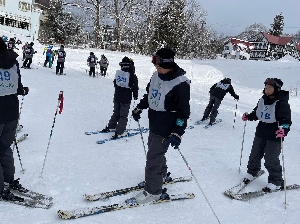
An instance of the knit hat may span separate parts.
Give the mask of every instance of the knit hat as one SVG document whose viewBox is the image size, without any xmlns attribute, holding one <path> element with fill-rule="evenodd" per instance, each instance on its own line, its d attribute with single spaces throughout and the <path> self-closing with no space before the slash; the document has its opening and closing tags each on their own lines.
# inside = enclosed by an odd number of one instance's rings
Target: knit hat
<svg viewBox="0 0 300 224">
<path fill-rule="evenodd" d="M 175 53 L 173 50 L 166 48 L 160 48 L 152 57 L 152 63 L 161 67 L 165 69 L 169 69 L 173 68 L 175 64 L 174 59 Z"/>
<path fill-rule="evenodd" d="M 29 44 L 32 46 L 35 44 L 32 42 Z"/>
</svg>

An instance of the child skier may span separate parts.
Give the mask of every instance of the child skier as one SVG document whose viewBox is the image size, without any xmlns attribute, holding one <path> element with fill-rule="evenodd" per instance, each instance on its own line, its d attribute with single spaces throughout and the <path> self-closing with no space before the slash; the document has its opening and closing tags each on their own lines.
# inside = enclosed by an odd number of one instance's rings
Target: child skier
<svg viewBox="0 0 300 224">
<path fill-rule="evenodd" d="M 267 186 L 263 190 L 267 192 L 283 187 L 282 168 L 280 164 L 279 156 L 281 152 L 281 142 L 290 130 L 291 120 L 291 113 L 290 106 L 288 102 L 289 98 L 289 92 L 281 90 L 283 83 L 280 79 L 274 78 L 267 78 L 264 83 L 265 87 L 263 92 L 264 94 L 259 100 L 257 105 L 250 114 L 244 113 L 242 117 L 242 121 L 254 121 L 259 120 L 256 130 L 251 152 L 249 157 L 247 174 L 243 181 L 247 183 L 255 177 L 261 168 L 261 160 L 264 156 L 265 162 L 265 166 L 269 173 L 268 182 Z"/>
<path fill-rule="evenodd" d="M 45 47 L 44 49 L 43 56 L 46 52 L 46 58 L 44 63 L 44 67 L 46 67 L 49 61 L 49 68 L 52 68 L 52 59 L 53 49 L 52 51 L 53 46 L 51 45 L 50 44 L 46 50 L 45 51 Z"/>
<path fill-rule="evenodd" d="M 93 52 L 90 52 L 90 55 L 87 60 L 87 63 L 90 68 L 89 72 L 89 76 L 92 76 L 92 74 L 94 78 L 95 76 L 95 70 L 96 62 L 98 59 L 94 54 Z"/>
<path fill-rule="evenodd" d="M 33 47 L 34 43 L 32 42 L 26 47 L 25 52 L 25 62 L 24 60 L 22 68 L 26 68 L 30 69 L 30 66 L 32 62 L 33 54 L 37 53 L 35 52 L 37 51 L 34 51 Z"/>
<path fill-rule="evenodd" d="M 117 138 L 123 135 L 124 136 L 128 134 L 124 132 L 126 128 L 131 101 L 133 96 L 134 100 L 138 100 L 138 80 L 134 72 L 135 71 L 134 66 L 134 62 L 130 59 L 125 56 L 119 64 L 121 66 L 121 70 L 117 70 L 114 81 L 115 90 L 114 97 L 114 107 L 113 114 L 110 119 L 108 125 L 101 131 L 105 132 L 109 132 L 111 128 L 112 129 L 116 129 L 115 134 L 112 138 Z"/>
<path fill-rule="evenodd" d="M 57 52 L 57 62 L 56 71 L 56 75 L 58 75 L 58 71 L 60 75 L 63 75 L 64 64 L 66 55 L 66 52 L 64 50 L 64 45 L 61 45 L 59 50 L 55 51 Z"/>
<path fill-rule="evenodd" d="M 106 76 L 106 73 L 109 63 L 107 59 L 104 54 L 101 56 L 101 60 L 99 61 L 101 74 L 102 76 Z"/>
<path fill-rule="evenodd" d="M 228 92 L 237 100 L 239 100 L 239 97 L 235 92 L 232 85 L 231 84 L 231 79 L 229 78 L 225 78 L 219 82 L 215 84 L 211 87 L 209 92 L 210 94 L 210 99 L 208 104 L 204 112 L 203 117 L 201 120 L 202 121 L 206 120 L 210 116 L 210 120 L 209 125 L 212 125 L 215 121 L 218 113 L 218 109 L 224 97 Z"/>
</svg>

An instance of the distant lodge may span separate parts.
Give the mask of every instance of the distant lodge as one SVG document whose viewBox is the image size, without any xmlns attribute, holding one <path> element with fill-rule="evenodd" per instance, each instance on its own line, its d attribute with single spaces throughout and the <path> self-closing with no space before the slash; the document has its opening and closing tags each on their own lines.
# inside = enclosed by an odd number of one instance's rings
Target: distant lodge
<svg viewBox="0 0 300 224">
<path fill-rule="evenodd" d="M 224 49 L 222 53 L 223 57 L 233 59 L 239 59 L 243 60 L 247 59 L 252 60 L 276 60 L 281 58 L 288 54 L 297 59 L 300 60 L 300 43 L 296 43 L 293 37 L 279 37 L 275 36 L 265 33 L 259 33 L 248 40 L 250 41 L 245 41 L 234 38 L 227 40 L 224 44 Z"/>
</svg>

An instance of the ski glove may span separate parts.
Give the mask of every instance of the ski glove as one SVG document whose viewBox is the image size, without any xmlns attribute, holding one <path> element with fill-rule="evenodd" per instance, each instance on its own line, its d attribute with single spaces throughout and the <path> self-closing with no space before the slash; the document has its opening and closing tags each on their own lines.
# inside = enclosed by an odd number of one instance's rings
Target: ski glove
<svg viewBox="0 0 300 224">
<path fill-rule="evenodd" d="M 140 114 L 142 113 L 142 110 L 138 108 L 135 108 L 132 112 L 132 116 L 135 121 L 137 121 L 141 118 Z"/>
<path fill-rule="evenodd" d="M 134 100 L 138 100 L 138 96 L 133 96 Z"/>
<path fill-rule="evenodd" d="M 171 133 L 165 141 L 165 142 L 167 145 L 172 144 L 170 145 L 174 147 L 174 149 L 178 149 L 179 146 L 181 142 L 181 136 L 176 133 Z"/>
<path fill-rule="evenodd" d="M 275 132 L 277 138 L 281 138 L 285 137 L 285 134 L 284 129 L 280 129 Z"/>
<path fill-rule="evenodd" d="M 238 100 L 239 100 L 239 95 L 236 95 L 235 99 Z"/>
<path fill-rule="evenodd" d="M 242 118 L 243 121 L 247 121 L 248 119 L 247 115 L 249 114 L 245 113 L 244 113 L 242 117 Z"/>
</svg>

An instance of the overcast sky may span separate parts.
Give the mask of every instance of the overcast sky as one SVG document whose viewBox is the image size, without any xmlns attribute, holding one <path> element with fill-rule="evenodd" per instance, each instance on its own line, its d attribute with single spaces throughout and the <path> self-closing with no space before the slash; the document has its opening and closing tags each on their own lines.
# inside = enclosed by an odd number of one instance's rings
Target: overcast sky
<svg viewBox="0 0 300 224">
<path fill-rule="evenodd" d="M 284 17 L 284 28 L 283 33 L 295 34 L 296 32 L 300 30 L 300 0 L 227 0 L 198 0 L 202 7 L 206 10 L 208 14 L 207 18 L 208 24 L 212 26 L 218 32 L 234 36 L 245 30 L 246 26 L 256 23 L 261 23 L 269 29 L 270 25 L 274 21 L 274 17 L 281 12 Z"/>
</svg>

